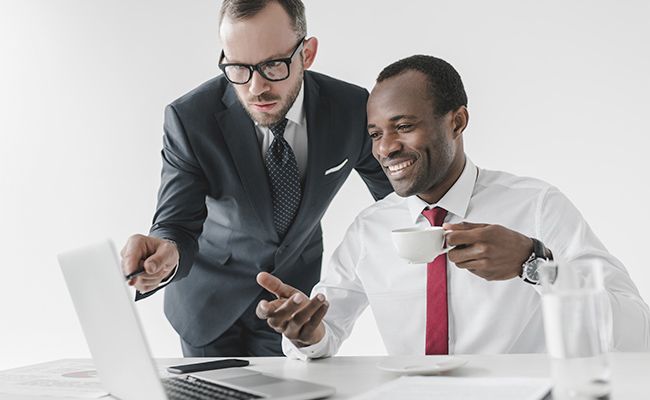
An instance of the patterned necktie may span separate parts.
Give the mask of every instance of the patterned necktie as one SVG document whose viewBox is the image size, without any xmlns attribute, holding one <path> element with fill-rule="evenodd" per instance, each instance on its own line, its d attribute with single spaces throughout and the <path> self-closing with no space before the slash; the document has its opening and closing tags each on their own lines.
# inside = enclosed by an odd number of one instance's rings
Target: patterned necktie
<svg viewBox="0 0 650 400">
<path fill-rule="evenodd" d="M 279 236 L 283 238 L 291 225 L 299 207 L 301 199 L 301 191 L 298 168 L 295 156 L 290 146 L 283 136 L 288 121 L 285 117 L 278 125 L 269 128 L 274 136 L 274 138 L 268 150 L 266 160 L 274 213 L 274 222 Z"/>
<path fill-rule="evenodd" d="M 431 262 L 427 264 L 427 300 L 426 323 L 426 341 L 425 347 L 426 355 L 448 354 L 448 315 L 447 292 L 447 254 L 442 254 L 437 257 Z M 422 212 L 432 226 L 441 226 L 447 213 L 445 209 L 437 207 L 431 210 L 427 209 Z"/>
</svg>

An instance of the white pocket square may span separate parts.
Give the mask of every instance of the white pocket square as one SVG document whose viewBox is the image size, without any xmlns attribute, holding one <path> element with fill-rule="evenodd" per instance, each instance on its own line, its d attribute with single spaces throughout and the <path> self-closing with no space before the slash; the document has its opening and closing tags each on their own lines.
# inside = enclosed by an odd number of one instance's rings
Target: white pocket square
<svg viewBox="0 0 650 400">
<path fill-rule="evenodd" d="M 339 171 L 341 169 L 347 164 L 348 160 L 349 159 L 345 159 L 342 163 L 337 166 L 334 167 L 327 170 L 326 170 L 324 175 L 328 175 L 335 172 Z"/>
</svg>

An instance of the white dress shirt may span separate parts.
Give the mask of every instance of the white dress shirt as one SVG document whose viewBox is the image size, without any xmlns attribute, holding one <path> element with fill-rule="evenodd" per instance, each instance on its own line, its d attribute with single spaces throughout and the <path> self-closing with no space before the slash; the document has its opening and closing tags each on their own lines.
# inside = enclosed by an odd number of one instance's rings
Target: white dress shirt
<svg viewBox="0 0 650 400">
<path fill-rule="evenodd" d="M 303 101 L 304 99 L 304 82 L 295 101 L 286 116 L 288 122 L 283 136 L 291 147 L 296 158 L 301 182 L 304 186 L 307 166 L 308 144 L 307 127 Z M 264 163 L 266 166 L 266 157 L 269 147 L 275 137 L 268 127 L 264 127 L 254 121 Z"/>
<path fill-rule="evenodd" d="M 331 305 L 324 319 L 326 334 L 322 341 L 309 347 L 297 348 L 287 339 L 283 337 L 283 348 L 286 356 L 303 359 L 335 355 L 341 344 L 350 334 L 357 317 L 370 305 L 388 355 L 425 355 L 426 278 L 427 264 L 410 264 L 398 256 L 392 244 L 390 232 L 394 229 L 412 226 L 429 226 L 429 222 L 421 214 L 423 208 L 439 206 L 448 210 L 445 222 L 456 223 L 465 222 L 497 224 L 542 241 L 553 253 L 556 260 L 572 260 L 582 257 L 594 256 L 602 259 L 605 265 L 606 285 L 610 300 L 610 347 L 623 351 L 650 350 L 650 312 L 623 265 L 607 251 L 578 211 L 558 189 L 537 179 L 518 177 L 507 173 L 479 169 L 467 158 L 464 170 L 459 179 L 437 204 L 430 205 L 416 196 L 403 198 L 393 193 L 361 212 L 347 231 L 343 241 L 333 255 L 325 275 L 312 294 L 323 293 Z M 533 353 L 546 352 L 539 287 L 525 282 L 520 278 L 489 282 L 447 261 L 449 332 L 449 354 Z"/>
</svg>

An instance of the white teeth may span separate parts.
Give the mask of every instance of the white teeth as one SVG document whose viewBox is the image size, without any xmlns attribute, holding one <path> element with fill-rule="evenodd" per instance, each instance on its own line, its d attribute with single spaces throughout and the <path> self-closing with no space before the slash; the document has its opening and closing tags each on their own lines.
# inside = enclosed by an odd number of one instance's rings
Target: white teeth
<svg viewBox="0 0 650 400">
<path fill-rule="evenodd" d="M 413 164 L 414 160 L 410 160 L 399 164 L 390 166 L 388 167 L 389 171 L 394 172 L 398 171 L 412 164 Z"/>
</svg>

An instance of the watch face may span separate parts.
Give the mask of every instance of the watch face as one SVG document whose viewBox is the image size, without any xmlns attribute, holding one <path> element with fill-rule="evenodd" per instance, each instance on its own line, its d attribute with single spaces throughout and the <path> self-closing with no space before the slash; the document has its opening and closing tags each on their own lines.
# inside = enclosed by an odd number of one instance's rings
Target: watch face
<svg viewBox="0 0 650 400">
<path fill-rule="evenodd" d="M 525 274 L 528 279 L 532 281 L 538 282 L 539 280 L 539 268 L 538 268 L 540 260 L 536 259 L 527 263 L 526 268 Z"/>
</svg>

